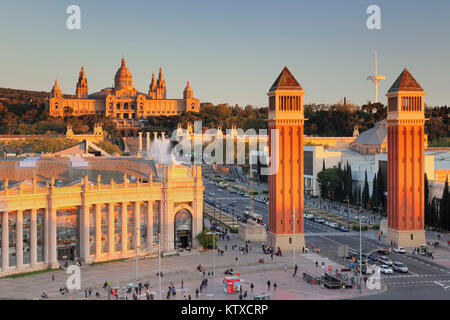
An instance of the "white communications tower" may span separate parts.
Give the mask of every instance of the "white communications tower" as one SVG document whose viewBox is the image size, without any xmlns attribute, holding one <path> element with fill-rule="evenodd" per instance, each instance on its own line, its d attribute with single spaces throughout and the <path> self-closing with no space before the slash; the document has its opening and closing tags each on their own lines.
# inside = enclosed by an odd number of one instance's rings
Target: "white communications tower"
<svg viewBox="0 0 450 320">
<path fill-rule="evenodd" d="M 381 80 L 385 80 L 386 78 L 386 77 L 382 75 L 378 75 L 377 70 L 377 53 L 375 49 L 375 74 L 371 76 L 368 76 L 367 79 L 373 82 L 375 86 L 375 101 L 373 102 L 377 103 L 378 101 L 378 85 Z"/>
</svg>

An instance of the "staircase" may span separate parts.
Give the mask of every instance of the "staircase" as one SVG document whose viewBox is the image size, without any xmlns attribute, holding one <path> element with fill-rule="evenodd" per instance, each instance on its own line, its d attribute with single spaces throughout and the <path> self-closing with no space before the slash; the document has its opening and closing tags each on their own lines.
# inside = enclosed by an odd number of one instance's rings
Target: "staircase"
<svg viewBox="0 0 450 320">
<path fill-rule="evenodd" d="M 125 137 L 127 138 L 123 138 L 126 146 L 125 148 L 127 151 L 127 148 L 129 153 L 130 151 L 130 155 L 137 155 L 139 151 L 139 138 L 129 137 Z"/>
</svg>

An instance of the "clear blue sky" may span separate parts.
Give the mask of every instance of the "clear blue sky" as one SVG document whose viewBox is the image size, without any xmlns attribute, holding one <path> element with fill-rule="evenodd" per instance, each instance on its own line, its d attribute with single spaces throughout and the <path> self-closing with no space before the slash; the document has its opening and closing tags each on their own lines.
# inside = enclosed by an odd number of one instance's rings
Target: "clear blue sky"
<svg viewBox="0 0 450 320">
<path fill-rule="evenodd" d="M 426 102 L 431 105 L 450 104 L 450 0 L 421 1 L 411 0 L 349 0 L 341 1 L 271 0 L 190 0 L 131 0 L 127 1 L 111 0 L 38 0 L 3 0 L 0 12 L 0 87 L 49 91 L 57 77 L 64 93 L 73 93 L 81 65 L 85 65 L 90 93 L 111 85 L 122 56 L 126 56 L 127 64 L 133 75 L 135 87 L 139 90 L 146 92 L 153 73 L 162 65 L 168 89 L 168 97 L 179 99 L 188 79 L 197 98 L 215 103 L 263 106 L 267 104 L 266 93 L 284 66 L 288 67 L 306 91 L 305 102 L 336 103 L 344 96 L 360 105 L 373 97 L 373 87 L 365 78 L 373 72 L 373 49 L 377 48 L 379 57 L 379 72 L 388 78 L 380 84 L 380 100 L 385 103 L 385 93 L 405 66 L 427 92 Z M 381 8 L 382 29 L 370 31 L 366 27 L 366 9 L 369 4 L 378 4 Z M 66 25 L 66 7 L 74 3 L 81 7 L 81 30 L 67 30 Z"/>
</svg>

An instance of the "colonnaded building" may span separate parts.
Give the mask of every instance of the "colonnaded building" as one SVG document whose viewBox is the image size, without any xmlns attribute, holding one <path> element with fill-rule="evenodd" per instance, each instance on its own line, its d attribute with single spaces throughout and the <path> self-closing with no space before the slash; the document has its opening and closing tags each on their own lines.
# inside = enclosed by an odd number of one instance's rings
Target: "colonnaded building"
<svg viewBox="0 0 450 320">
<path fill-rule="evenodd" d="M 0 214 L 1 239 L 0 255 L 1 269 L 0 276 L 41 269 L 57 268 L 63 260 L 80 260 L 86 263 L 113 260 L 135 256 L 136 245 L 140 256 L 156 255 L 159 249 L 163 252 L 172 252 L 181 248 L 198 247 L 196 236 L 202 230 L 203 186 L 200 166 L 189 167 L 176 164 L 166 166 L 155 164 L 153 160 L 121 158 L 41 157 L 3 159 L 0 163 Z"/>
<path fill-rule="evenodd" d="M 69 115 L 78 116 L 92 114 L 98 114 L 104 116 L 112 116 L 117 119 L 141 119 L 150 116 L 158 116 L 163 115 L 168 116 L 177 115 L 187 111 L 199 112 L 200 108 L 200 100 L 195 98 L 191 87 L 188 81 L 183 93 L 183 99 L 166 99 L 166 84 L 163 75 L 162 68 L 160 68 L 158 80 L 155 81 L 155 77 L 154 72 L 147 94 L 138 91 L 134 88 L 132 75 L 125 62 L 125 58 L 122 58 L 121 67 L 117 70 L 114 80 L 114 87 L 105 88 L 98 92 L 89 94 L 86 75 L 83 66 L 81 69 L 76 87 L 75 96 L 63 97 L 61 90 L 56 80 L 45 106 L 50 115 L 55 117 Z"/>
</svg>

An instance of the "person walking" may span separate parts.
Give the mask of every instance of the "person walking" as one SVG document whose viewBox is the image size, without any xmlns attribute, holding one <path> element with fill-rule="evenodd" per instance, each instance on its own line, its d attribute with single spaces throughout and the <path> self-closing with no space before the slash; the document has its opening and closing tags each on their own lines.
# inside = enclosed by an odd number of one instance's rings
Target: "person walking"
<svg viewBox="0 0 450 320">
<path fill-rule="evenodd" d="M 288 265 L 284 264 L 284 271 L 287 272 L 287 266 Z"/>
<path fill-rule="evenodd" d="M 181 280 L 181 289 L 184 289 L 184 282 L 185 281 Z"/>
<path fill-rule="evenodd" d="M 252 281 L 250 288 L 251 288 L 251 292 L 253 293 L 254 285 Z"/>
<path fill-rule="evenodd" d="M 274 286 L 274 291 L 276 291 L 277 285 L 276 281 L 275 283 L 274 281 L 273 288 Z"/>
<path fill-rule="evenodd" d="M 52 274 L 51 282 L 55 282 L 55 274 Z"/>
<path fill-rule="evenodd" d="M 271 283 L 269 279 L 267 282 L 268 291 L 269 290 L 270 292 L 270 287 Z"/>
</svg>

